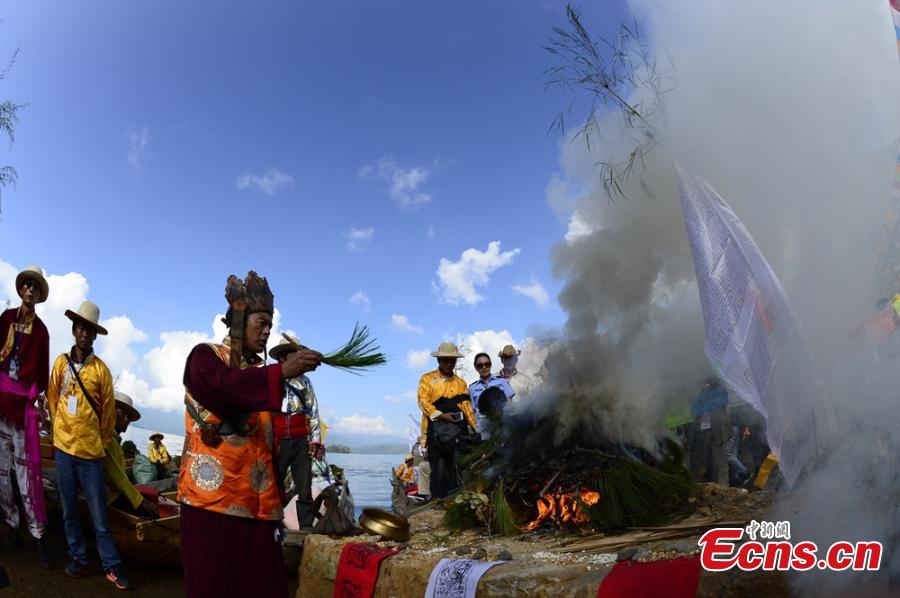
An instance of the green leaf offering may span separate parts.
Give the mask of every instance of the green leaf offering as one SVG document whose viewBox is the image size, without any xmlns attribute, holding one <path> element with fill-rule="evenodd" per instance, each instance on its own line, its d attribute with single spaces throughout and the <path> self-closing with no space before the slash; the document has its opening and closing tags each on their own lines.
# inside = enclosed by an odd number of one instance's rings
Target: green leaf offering
<svg viewBox="0 0 900 598">
<path fill-rule="evenodd" d="M 362 372 L 387 363 L 385 354 L 381 352 L 376 339 L 371 337 L 368 327 L 357 323 L 349 341 L 342 347 L 323 356 L 322 363 L 358 375 Z M 286 341 L 299 347 L 303 346 L 299 342 L 288 335 L 282 334 Z"/>
</svg>

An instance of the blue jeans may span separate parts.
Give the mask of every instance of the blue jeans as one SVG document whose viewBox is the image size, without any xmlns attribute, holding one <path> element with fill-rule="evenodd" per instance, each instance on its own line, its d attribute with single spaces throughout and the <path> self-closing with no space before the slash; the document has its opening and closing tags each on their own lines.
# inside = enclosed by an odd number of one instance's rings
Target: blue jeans
<svg viewBox="0 0 900 598">
<path fill-rule="evenodd" d="M 57 485 L 63 508 L 64 528 L 70 558 L 84 565 L 88 563 L 82 529 L 79 516 L 79 506 L 78 489 L 80 485 L 88 506 L 94 526 L 96 541 L 103 569 L 118 568 L 122 562 L 109 531 L 107 516 L 106 489 L 104 480 L 102 460 L 85 460 L 55 449 L 55 460 Z"/>
</svg>

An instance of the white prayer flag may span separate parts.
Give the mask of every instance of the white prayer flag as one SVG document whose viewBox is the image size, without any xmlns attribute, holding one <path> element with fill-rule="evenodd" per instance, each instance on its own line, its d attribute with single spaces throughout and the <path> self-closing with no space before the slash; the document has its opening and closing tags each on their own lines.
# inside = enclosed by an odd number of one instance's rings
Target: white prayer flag
<svg viewBox="0 0 900 598">
<path fill-rule="evenodd" d="M 779 281 L 747 230 L 721 196 L 702 178 L 686 171 L 676 162 L 685 225 L 695 267 L 705 329 L 705 353 L 716 371 L 725 383 L 759 411 L 766 419 L 768 444 L 780 461 L 780 468 L 788 484 L 792 485 L 805 467 L 815 455 L 823 433 L 832 420 L 817 380 L 798 319 Z"/>
</svg>

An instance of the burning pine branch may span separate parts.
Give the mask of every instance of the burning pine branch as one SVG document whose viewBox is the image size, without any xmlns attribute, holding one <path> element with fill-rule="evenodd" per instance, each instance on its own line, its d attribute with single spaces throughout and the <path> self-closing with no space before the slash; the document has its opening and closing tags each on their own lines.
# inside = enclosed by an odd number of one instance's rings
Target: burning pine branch
<svg viewBox="0 0 900 598">
<path fill-rule="evenodd" d="M 503 455 L 518 453 L 521 447 L 512 447 L 496 441 L 487 449 L 471 454 L 464 464 L 472 480 L 456 498 L 445 502 L 444 526 L 454 530 L 482 526 L 505 535 L 549 527 L 582 532 L 619 530 L 630 526 L 653 525 L 662 523 L 685 504 L 693 488 L 690 476 L 680 465 L 681 456 L 676 445 L 670 444 L 663 450 L 669 457 L 659 460 L 639 451 L 628 451 L 618 454 L 610 446 L 603 449 L 578 447 L 559 450 L 550 458 L 535 457 L 523 465 L 510 464 Z M 503 477 L 493 483 L 486 478 L 485 472 L 503 471 Z M 634 456 L 636 452 L 642 456 L 643 461 Z"/>
<path fill-rule="evenodd" d="M 582 488 L 576 492 L 566 491 L 560 486 L 553 492 L 545 493 L 536 503 L 538 515 L 525 529 L 529 532 L 539 528 L 544 522 L 549 522 L 560 528 L 571 526 L 579 529 L 588 525 L 592 520 L 586 508 L 595 506 L 600 500 L 600 493 Z"/>
</svg>

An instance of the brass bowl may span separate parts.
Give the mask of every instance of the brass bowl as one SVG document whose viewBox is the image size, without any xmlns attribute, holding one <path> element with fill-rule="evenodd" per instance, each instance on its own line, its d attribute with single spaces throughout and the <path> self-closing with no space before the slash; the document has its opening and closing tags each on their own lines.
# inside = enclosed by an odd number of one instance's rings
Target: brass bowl
<svg viewBox="0 0 900 598">
<path fill-rule="evenodd" d="M 387 539 L 399 542 L 404 542 L 408 540 L 410 536 L 410 528 L 408 520 L 404 517 L 380 509 L 370 508 L 365 508 L 359 519 L 360 526 L 367 531 Z"/>
</svg>

